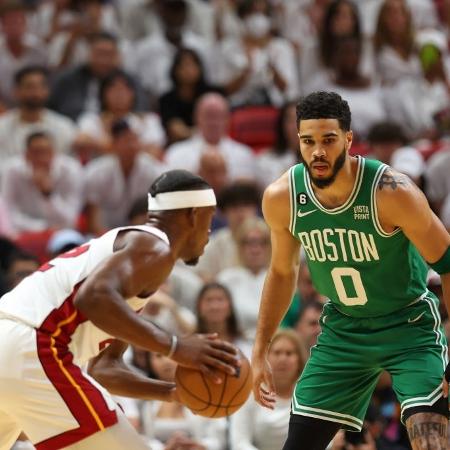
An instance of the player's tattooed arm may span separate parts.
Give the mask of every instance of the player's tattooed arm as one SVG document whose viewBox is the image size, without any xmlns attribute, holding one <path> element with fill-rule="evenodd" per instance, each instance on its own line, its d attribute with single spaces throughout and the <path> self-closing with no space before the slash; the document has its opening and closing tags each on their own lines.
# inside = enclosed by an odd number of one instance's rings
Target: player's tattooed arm
<svg viewBox="0 0 450 450">
<path fill-rule="evenodd" d="M 378 189 L 382 190 L 385 189 L 390 189 L 395 190 L 400 187 L 406 187 L 412 184 L 412 181 L 406 175 L 387 169 L 382 175 L 379 181 L 378 185 Z"/>
<path fill-rule="evenodd" d="M 448 421 L 445 416 L 434 413 L 417 413 L 408 418 L 406 423 L 408 435 L 413 450 L 443 450 L 447 449 L 447 433 Z"/>
</svg>

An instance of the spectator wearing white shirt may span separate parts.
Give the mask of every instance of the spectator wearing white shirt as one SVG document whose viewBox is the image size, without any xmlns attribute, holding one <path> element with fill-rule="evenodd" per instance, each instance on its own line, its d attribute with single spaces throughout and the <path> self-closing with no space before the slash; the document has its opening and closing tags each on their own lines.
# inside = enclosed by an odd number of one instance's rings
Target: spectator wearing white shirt
<svg viewBox="0 0 450 450">
<path fill-rule="evenodd" d="M 228 225 L 213 233 L 205 249 L 204 253 L 195 267 L 196 272 L 205 280 L 209 281 L 213 279 L 222 271 L 229 268 L 240 266 L 240 258 L 238 248 L 238 232 L 239 228 L 246 220 L 257 216 L 261 202 L 261 194 L 256 184 L 239 182 L 232 184 L 224 189 L 218 197 L 218 203 L 219 213 L 225 220 Z"/>
<path fill-rule="evenodd" d="M 386 100 L 387 109 L 391 118 L 397 120 L 403 127 L 410 138 L 415 139 L 424 136 L 432 138 L 438 136 L 440 124 L 438 118 L 441 113 L 445 113 L 444 119 L 448 114 L 450 99 L 450 78 L 445 67 L 445 61 L 448 57 L 447 38 L 445 34 L 437 30 L 424 30 L 416 34 L 416 42 L 419 53 L 420 66 L 421 70 L 420 76 L 415 78 L 407 77 L 401 80 L 394 86 L 387 91 Z"/>
<path fill-rule="evenodd" d="M 168 0 L 159 3 L 158 10 L 162 25 L 162 31 L 153 33 L 138 43 L 133 51 L 128 53 L 125 62 L 127 66 L 139 79 L 144 88 L 157 99 L 172 87 L 169 74 L 176 51 L 180 48 L 189 48 L 197 52 L 202 60 L 207 76 L 212 74 L 214 54 L 210 43 L 203 37 L 185 28 L 188 11 L 188 6 L 185 0 Z"/>
<path fill-rule="evenodd" d="M 201 97 L 196 105 L 195 120 L 198 132 L 191 138 L 172 145 L 166 151 L 166 161 L 171 168 L 182 168 L 198 174 L 201 155 L 208 149 L 222 153 L 227 164 L 230 182 L 240 178 L 254 179 L 256 175 L 255 158 L 250 148 L 235 141 L 227 136 L 227 132 L 230 113 L 227 101 L 224 97 L 216 93 L 208 93 Z"/>
<path fill-rule="evenodd" d="M 442 210 L 444 204 L 450 195 L 450 179 L 449 175 L 450 171 L 450 148 L 446 148 L 434 154 L 427 162 L 427 167 L 425 173 L 425 191 L 432 207 L 436 214 L 441 217 Z"/>
<path fill-rule="evenodd" d="M 118 34 L 120 30 L 116 15 L 112 5 L 103 2 L 99 0 L 80 1 L 76 8 L 76 14 L 71 17 L 72 20 L 64 27 L 54 30 L 53 34 L 49 35 L 48 46 L 49 64 L 52 68 L 59 69 L 84 63 L 87 61 L 89 50 L 89 35 L 103 31 L 107 31 L 114 34 Z M 41 8 L 45 8 L 54 14 L 53 18 L 58 19 L 54 11 L 55 6 L 51 3 L 42 5 Z"/>
<path fill-rule="evenodd" d="M 258 155 L 257 160 L 257 169 L 258 183 L 263 189 L 278 178 L 292 166 L 298 162 L 300 153 L 299 146 L 297 118 L 296 115 L 296 101 L 292 101 L 284 105 L 280 112 L 278 119 L 276 140 L 273 148 L 269 149 L 265 152 Z"/>
<path fill-rule="evenodd" d="M 419 61 L 414 48 L 414 36 L 415 32 L 410 10 L 405 0 L 385 0 L 382 5 L 379 11 L 374 40 L 377 70 L 383 84 L 392 85 L 405 78 L 417 78 L 421 76 Z"/>
<path fill-rule="evenodd" d="M 233 107 L 249 104 L 255 105 L 268 104 L 279 106 L 297 97 L 299 92 L 298 85 L 298 76 L 293 47 L 286 39 L 272 36 L 269 7 L 267 2 L 262 2 L 266 7 L 264 13 L 260 7 L 261 2 L 253 1 L 241 3 L 237 10 L 244 24 L 242 37 L 228 39 L 222 43 L 220 63 L 220 81 L 223 85 Z"/>
<path fill-rule="evenodd" d="M 76 134 L 75 124 L 68 118 L 55 112 L 45 108 L 49 95 L 48 73 L 45 68 L 38 66 L 27 66 L 18 71 L 15 75 L 15 88 L 14 92 L 18 106 L 0 116 L 0 156 L 4 158 L 22 155 L 25 148 L 25 143 L 27 136 L 36 131 L 45 131 L 51 134 L 55 151 L 63 153 L 69 153 Z"/>
<path fill-rule="evenodd" d="M 35 231 L 41 231 L 51 228 L 74 228 L 82 205 L 83 173 L 80 164 L 70 156 L 56 154 L 51 137 L 43 132 L 36 132 L 27 137 L 25 157 L 18 157 L 10 160 L 4 171 L 2 179 L 2 194 L 11 214 L 11 218 L 14 229 L 18 232 Z"/>
<path fill-rule="evenodd" d="M 16 0 L 8 0 L 1 3 L 0 10 L 0 21 L 2 34 L 0 38 L 0 99 L 10 106 L 14 104 L 14 99 L 12 95 L 14 74 L 20 69 L 28 65 L 47 65 L 47 55 L 43 43 L 35 36 L 30 33 L 27 26 L 26 9 L 22 1 Z"/>
<path fill-rule="evenodd" d="M 126 120 L 121 119 L 113 124 L 111 128 L 112 140 L 111 148 L 112 154 L 103 156 L 93 160 L 86 167 L 86 184 L 85 188 L 88 220 L 90 231 L 98 234 L 107 229 L 126 225 L 129 211 L 135 200 L 147 193 L 150 185 L 164 170 L 164 165 L 150 155 L 143 152 L 138 136 Z"/>
<path fill-rule="evenodd" d="M 110 152 L 111 139 L 111 125 L 119 119 L 126 119 L 137 134 L 145 151 L 156 156 L 160 156 L 165 140 L 165 134 L 158 115 L 150 112 L 140 113 L 136 111 L 137 91 L 134 80 L 125 72 L 119 69 L 106 77 L 100 84 L 99 99 L 101 111 L 99 113 L 91 112 L 84 112 L 78 120 L 79 131 L 85 136 L 90 137 L 93 147 L 98 153 L 102 154 Z"/>
<path fill-rule="evenodd" d="M 241 409 L 231 416 L 231 426 L 230 430 L 231 442 L 230 450 L 278 450 L 282 448 L 287 436 L 292 395 L 298 378 L 302 371 L 306 361 L 305 353 L 297 335 L 291 330 L 279 330 L 272 339 L 267 354 L 267 360 L 271 367 L 273 379 L 276 391 L 276 401 L 273 410 L 258 405 L 252 394 Z"/>
<path fill-rule="evenodd" d="M 238 319 L 239 326 L 243 331 L 246 338 L 252 339 L 255 335 L 260 302 L 264 281 L 266 275 L 271 253 L 270 240 L 270 233 L 267 224 L 261 218 L 248 218 L 239 228 L 237 234 L 238 251 L 240 257 L 241 265 L 237 267 L 226 269 L 218 274 L 217 279 L 220 283 L 224 284 L 231 292 Z"/>
</svg>

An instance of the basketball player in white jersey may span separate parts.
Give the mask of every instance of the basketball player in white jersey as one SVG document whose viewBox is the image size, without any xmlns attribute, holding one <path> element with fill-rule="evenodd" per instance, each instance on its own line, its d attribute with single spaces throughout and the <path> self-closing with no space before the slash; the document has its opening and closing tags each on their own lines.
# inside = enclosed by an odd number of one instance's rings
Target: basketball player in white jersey
<svg viewBox="0 0 450 450">
<path fill-rule="evenodd" d="M 182 365 L 198 368 L 220 382 L 220 372 L 234 374 L 239 363 L 235 347 L 213 335 L 195 335 L 183 338 L 174 337 L 136 314 L 151 293 L 157 290 L 169 275 L 178 258 L 189 264 L 197 262 L 208 240 L 209 229 L 216 202 L 213 191 L 204 180 L 186 171 L 176 170 L 161 175 L 150 188 L 148 223 L 144 226 L 118 228 L 50 261 L 0 299 L 0 450 L 9 450 L 22 429 L 38 450 L 52 450 L 64 448 L 82 450 L 139 450 L 148 448 L 129 424 L 112 399 L 110 393 L 144 399 L 170 400 L 175 398 L 175 384 L 145 378 L 124 364 L 122 356 L 128 344 L 167 355 Z M 88 372 L 82 369 L 89 363 Z"/>
</svg>

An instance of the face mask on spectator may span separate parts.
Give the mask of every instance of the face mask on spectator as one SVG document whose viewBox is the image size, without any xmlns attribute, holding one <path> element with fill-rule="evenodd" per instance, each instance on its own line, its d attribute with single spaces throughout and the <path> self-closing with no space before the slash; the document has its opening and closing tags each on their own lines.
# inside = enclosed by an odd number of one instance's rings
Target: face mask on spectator
<svg viewBox="0 0 450 450">
<path fill-rule="evenodd" d="M 251 37 L 256 38 L 261 38 L 265 36 L 269 32 L 271 25 L 270 21 L 268 17 L 261 13 L 254 13 L 250 15 L 245 19 L 245 27 L 247 32 Z"/>
</svg>

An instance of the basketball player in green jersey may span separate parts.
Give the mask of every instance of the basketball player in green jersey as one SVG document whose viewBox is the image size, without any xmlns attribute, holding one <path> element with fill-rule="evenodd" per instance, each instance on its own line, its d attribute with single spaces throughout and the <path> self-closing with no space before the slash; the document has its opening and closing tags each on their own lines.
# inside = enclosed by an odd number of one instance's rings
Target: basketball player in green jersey
<svg viewBox="0 0 450 450">
<path fill-rule="evenodd" d="M 431 210 L 422 192 L 405 176 L 378 161 L 350 156 L 348 152 L 352 144 L 351 115 L 347 102 L 335 93 L 316 92 L 303 99 L 297 108 L 297 116 L 302 164 L 296 165 L 266 189 L 263 200 L 264 217 L 271 228 L 272 258 L 263 291 L 252 361 L 255 399 L 263 406 L 274 408 L 274 386 L 266 354 L 271 339 L 287 309 L 295 286 L 300 246 L 304 249 L 315 288 L 331 300 L 324 307 L 320 321 L 322 332 L 295 389 L 288 436 L 283 450 L 324 450 L 339 428 L 357 431 L 361 429 L 368 404 L 380 373 L 385 369 L 391 374 L 395 391 L 401 405 L 402 415 L 414 450 L 447 449 L 448 400 L 448 382 L 443 378 L 448 363 L 446 342 L 438 311 L 438 300 L 426 288 L 427 263 L 441 275 L 446 307 L 450 309 L 450 236 Z"/>
</svg>

